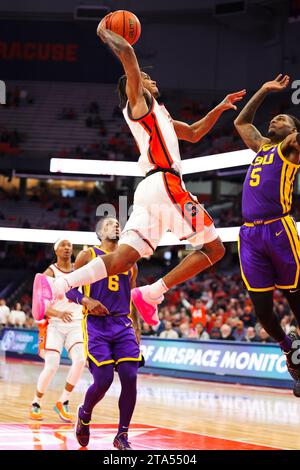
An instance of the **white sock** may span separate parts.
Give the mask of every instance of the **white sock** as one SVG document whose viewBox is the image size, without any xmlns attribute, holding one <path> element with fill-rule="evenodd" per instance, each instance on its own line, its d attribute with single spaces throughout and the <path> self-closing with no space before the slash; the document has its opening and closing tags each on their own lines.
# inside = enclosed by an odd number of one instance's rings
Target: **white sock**
<svg viewBox="0 0 300 470">
<path fill-rule="evenodd" d="M 162 278 L 157 281 L 149 286 L 149 294 L 151 298 L 156 299 L 160 297 L 165 293 L 169 290 L 168 289 L 164 282 Z"/>
<path fill-rule="evenodd" d="M 67 283 L 65 292 L 74 287 L 78 287 L 83 285 L 90 284 L 103 279 L 107 277 L 107 271 L 104 263 L 101 257 L 97 257 L 88 263 L 84 266 L 78 269 L 73 272 L 68 274 L 62 278 L 57 278 L 56 282 L 61 280 L 59 279 L 64 279 Z"/>
<path fill-rule="evenodd" d="M 69 400 L 70 396 L 72 392 L 70 392 L 65 389 L 64 389 L 59 399 L 59 402 L 63 403 Z"/>
</svg>

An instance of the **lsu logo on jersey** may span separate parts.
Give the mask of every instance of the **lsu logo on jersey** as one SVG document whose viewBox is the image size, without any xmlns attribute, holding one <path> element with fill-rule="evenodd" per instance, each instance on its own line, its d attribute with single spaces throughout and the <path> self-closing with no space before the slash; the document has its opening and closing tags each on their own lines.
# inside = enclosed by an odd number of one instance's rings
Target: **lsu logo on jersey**
<svg viewBox="0 0 300 470">
<path fill-rule="evenodd" d="M 268 165 L 272 164 L 274 161 L 274 153 L 272 150 L 272 152 L 265 155 L 266 156 L 257 155 L 251 165 L 253 166 Z M 271 149 L 274 150 L 276 149 Z"/>
</svg>

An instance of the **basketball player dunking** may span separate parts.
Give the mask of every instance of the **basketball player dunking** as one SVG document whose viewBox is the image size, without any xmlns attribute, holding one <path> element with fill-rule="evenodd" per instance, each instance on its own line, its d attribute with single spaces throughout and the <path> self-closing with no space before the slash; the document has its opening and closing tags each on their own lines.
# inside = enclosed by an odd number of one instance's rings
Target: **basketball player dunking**
<svg viewBox="0 0 300 470">
<path fill-rule="evenodd" d="M 115 368 L 121 381 L 121 392 L 119 400 L 119 406 L 120 414 L 118 431 L 113 443 L 115 447 L 121 450 L 131 449 L 128 439 L 128 432 L 131 419 L 135 407 L 137 392 L 137 371 L 142 362 L 140 349 L 133 326 L 131 308 L 131 289 L 136 286 L 137 267 L 135 266 L 130 270 L 124 273 L 106 278 L 89 285 L 85 285 L 81 294 L 77 289 L 73 289 L 66 294 L 69 299 L 85 305 L 83 327 L 84 333 L 86 354 L 90 371 L 93 376 L 93 383 L 86 392 L 83 404 L 79 407 L 75 431 L 78 442 L 82 446 L 88 446 L 90 434 L 90 423 L 94 407 L 102 400 L 113 382 Z M 75 260 L 75 268 L 83 266 L 97 257 L 117 250 L 120 231 L 119 223 L 116 219 L 108 217 L 98 221 L 96 232 L 101 244 L 80 252 Z"/>
<path fill-rule="evenodd" d="M 217 233 L 211 218 L 196 198 L 186 190 L 181 175 L 181 162 L 179 150 L 178 139 L 194 142 L 199 141 L 213 126 L 223 112 L 229 109 L 236 109 L 234 103 L 244 98 L 245 90 L 227 95 L 225 99 L 202 119 L 192 125 L 172 120 L 166 109 L 155 101 L 159 94 L 156 84 L 148 75 L 140 70 L 134 50 L 125 39 L 105 28 L 105 19 L 98 26 L 97 33 L 102 41 L 108 45 L 121 61 L 125 74 L 119 81 L 120 104 L 125 118 L 138 145 L 141 153 L 139 163 L 145 174 L 145 178 L 138 186 L 135 193 L 133 210 L 123 231 L 116 251 L 93 260 L 85 266 L 59 280 L 52 280 L 40 274 L 36 276 L 33 292 L 35 312 L 36 316 L 42 316 L 48 302 L 60 297 L 71 288 L 91 283 L 129 270 L 140 258 L 152 255 L 164 233 L 170 229 L 180 240 L 185 240 L 195 248 L 180 264 L 164 277 L 153 284 L 133 289 L 132 300 L 145 321 L 150 324 L 158 324 L 157 306 L 163 299 L 163 294 L 177 284 L 183 282 L 210 267 L 223 257 L 225 249 Z"/>
<path fill-rule="evenodd" d="M 264 99 L 269 93 L 283 90 L 289 85 L 289 77 L 280 75 L 275 80 L 265 83 L 246 105 L 235 121 L 236 128 L 247 146 L 257 153 L 248 170 L 243 188 L 242 207 L 244 223 L 240 230 L 239 239 L 239 251 L 242 276 L 254 306 L 257 317 L 264 328 L 277 342 L 286 355 L 288 369 L 293 378 L 297 380 L 293 392 L 300 397 L 300 366 L 297 354 L 293 355 L 294 350 L 292 344 L 295 334 L 286 335 L 280 325 L 280 321 L 273 311 L 273 290 L 277 288 L 282 289 L 297 320 L 300 325 L 300 285 L 299 281 L 300 265 L 300 242 L 295 222 L 290 214 L 294 180 L 300 165 L 300 122 L 294 116 L 283 114 L 274 117 L 270 123 L 267 137 L 262 136 L 252 123 L 257 109 Z"/>
</svg>

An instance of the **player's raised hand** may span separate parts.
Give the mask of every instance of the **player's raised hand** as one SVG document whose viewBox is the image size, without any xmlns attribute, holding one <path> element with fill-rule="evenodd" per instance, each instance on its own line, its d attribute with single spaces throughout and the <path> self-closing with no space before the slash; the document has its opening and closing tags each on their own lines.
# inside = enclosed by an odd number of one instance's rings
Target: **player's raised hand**
<svg viewBox="0 0 300 470">
<path fill-rule="evenodd" d="M 237 106 L 233 103 L 235 103 L 243 99 L 246 94 L 246 90 L 244 88 L 243 90 L 229 94 L 225 97 L 223 101 L 219 104 L 219 107 L 224 111 L 230 109 L 237 110 Z"/>
<path fill-rule="evenodd" d="M 97 29 L 97 34 L 105 43 L 106 36 L 107 22 L 109 18 L 112 14 L 113 13 L 110 13 L 104 17 L 99 23 Z"/>
<path fill-rule="evenodd" d="M 281 91 L 285 89 L 289 85 L 290 77 L 287 75 L 279 74 L 274 80 L 270 81 L 267 82 L 262 85 L 262 89 L 266 91 L 271 92 Z"/>
<path fill-rule="evenodd" d="M 109 312 L 105 306 L 99 301 L 89 297 L 84 297 L 82 304 L 86 306 L 89 311 L 89 313 L 95 316 L 104 316 L 109 314 Z"/>
</svg>

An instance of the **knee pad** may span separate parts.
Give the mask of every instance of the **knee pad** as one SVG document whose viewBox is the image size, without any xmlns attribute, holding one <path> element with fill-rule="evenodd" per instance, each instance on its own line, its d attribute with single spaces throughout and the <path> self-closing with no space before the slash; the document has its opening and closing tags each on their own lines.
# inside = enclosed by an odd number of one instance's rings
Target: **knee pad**
<svg viewBox="0 0 300 470">
<path fill-rule="evenodd" d="M 83 343 L 76 343 L 71 349 L 69 353 L 70 357 L 72 361 L 72 364 L 76 363 L 81 366 L 83 367 L 85 364 L 86 360 L 85 356 L 84 347 Z"/>
<path fill-rule="evenodd" d="M 44 368 L 53 372 L 56 372 L 59 366 L 60 362 L 60 354 L 56 351 L 47 351 L 46 349 L 45 354 L 45 364 Z"/>
</svg>

